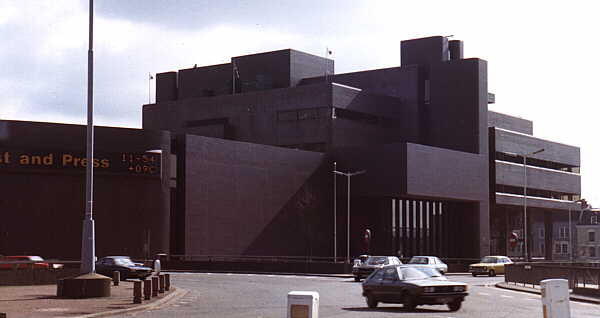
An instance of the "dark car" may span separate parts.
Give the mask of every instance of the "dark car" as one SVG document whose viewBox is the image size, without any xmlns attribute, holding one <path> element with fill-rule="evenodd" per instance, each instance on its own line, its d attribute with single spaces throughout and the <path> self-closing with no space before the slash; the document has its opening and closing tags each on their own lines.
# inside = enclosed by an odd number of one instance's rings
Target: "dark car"
<svg viewBox="0 0 600 318">
<path fill-rule="evenodd" d="M 120 272 L 120 276 L 121 280 L 123 280 L 131 278 L 144 279 L 152 274 L 153 269 L 149 267 L 142 266 L 139 264 L 133 262 L 129 256 L 108 256 L 100 259 L 96 264 L 96 273 L 107 276 L 112 277 L 114 271 Z"/>
<path fill-rule="evenodd" d="M 363 277 L 364 278 L 370 275 L 375 269 L 383 267 L 389 265 L 399 265 L 403 263 L 397 257 L 393 256 L 369 256 L 366 261 L 360 262 L 355 262 L 355 263 L 352 269 L 352 273 L 356 282 L 360 281 Z"/>
<path fill-rule="evenodd" d="M 363 296 L 366 297 L 366 301 L 369 308 L 376 308 L 379 302 L 386 303 L 394 303 L 403 304 L 404 308 L 412 310 L 419 305 L 427 305 L 446 304 L 452 312 L 460 309 L 462 302 L 467 295 L 467 285 L 463 283 L 444 280 L 436 280 L 432 279 L 422 272 L 415 268 L 407 266 L 386 266 L 375 271 L 362 283 L 363 291 Z"/>
</svg>

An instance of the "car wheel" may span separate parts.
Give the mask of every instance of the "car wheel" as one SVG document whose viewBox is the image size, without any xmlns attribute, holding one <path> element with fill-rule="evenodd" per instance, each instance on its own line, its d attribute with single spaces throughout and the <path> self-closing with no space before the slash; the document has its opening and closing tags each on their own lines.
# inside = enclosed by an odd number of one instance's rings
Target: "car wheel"
<svg viewBox="0 0 600 318">
<path fill-rule="evenodd" d="M 448 307 L 450 311 L 458 311 L 461 307 L 462 301 L 458 300 L 452 302 L 447 304 Z"/>
<path fill-rule="evenodd" d="M 415 298 L 412 296 L 408 296 L 405 303 L 404 302 L 403 307 L 405 310 L 414 311 L 417 306 Z"/>
<path fill-rule="evenodd" d="M 472 276 L 474 277 L 478 276 L 474 273 L 472 273 Z"/>
<path fill-rule="evenodd" d="M 359 278 L 361 277 L 355 276 L 354 279 L 355 282 L 360 282 L 361 279 Z"/>
<path fill-rule="evenodd" d="M 491 277 L 495 276 L 496 274 L 494 270 L 492 269 L 490 269 L 488 275 Z"/>
<path fill-rule="evenodd" d="M 371 293 L 368 293 L 366 296 L 366 302 L 369 308 L 376 308 L 378 304 L 378 302 L 373 296 Z"/>
</svg>

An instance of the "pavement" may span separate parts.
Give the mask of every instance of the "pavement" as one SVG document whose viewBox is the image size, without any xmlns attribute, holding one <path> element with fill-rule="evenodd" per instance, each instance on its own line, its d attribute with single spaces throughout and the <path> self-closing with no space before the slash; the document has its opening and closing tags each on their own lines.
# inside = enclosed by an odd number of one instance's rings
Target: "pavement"
<svg viewBox="0 0 600 318">
<path fill-rule="evenodd" d="M 76 299 L 65 299 L 56 297 L 56 285 L 16 286 L 0 286 L 0 314 L 5 313 L 7 318 L 37 318 L 54 317 L 87 318 L 109 316 L 133 311 L 154 309 L 165 305 L 185 295 L 187 291 L 183 289 L 171 287 L 171 290 L 140 304 L 133 304 L 133 281 L 123 281 L 117 286 L 111 286 L 111 296 L 100 298 Z"/>
<path fill-rule="evenodd" d="M 495 285 L 496 287 L 504 289 L 535 294 L 541 294 L 541 289 L 539 285 L 524 284 L 516 283 L 500 282 Z M 595 304 L 600 304 L 600 297 L 594 297 L 586 296 L 570 293 L 570 300 Z"/>
</svg>

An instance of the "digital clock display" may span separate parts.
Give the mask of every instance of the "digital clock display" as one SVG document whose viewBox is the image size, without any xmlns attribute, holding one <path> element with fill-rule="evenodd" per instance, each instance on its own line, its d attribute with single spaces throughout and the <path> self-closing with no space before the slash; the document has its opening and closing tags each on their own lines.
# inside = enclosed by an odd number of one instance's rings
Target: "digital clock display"
<svg viewBox="0 0 600 318">
<path fill-rule="evenodd" d="M 126 165 L 126 169 L 132 173 L 138 174 L 155 175 L 160 175 L 160 161 L 161 159 L 160 154 L 152 153 L 121 153 L 121 163 Z"/>
</svg>

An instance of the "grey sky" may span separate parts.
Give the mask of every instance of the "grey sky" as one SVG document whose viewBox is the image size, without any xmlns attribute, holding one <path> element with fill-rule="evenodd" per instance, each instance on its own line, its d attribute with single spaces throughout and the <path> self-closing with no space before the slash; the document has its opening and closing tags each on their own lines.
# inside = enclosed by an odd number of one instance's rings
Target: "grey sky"
<svg viewBox="0 0 600 318">
<path fill-rule="evenodd" d="M 476 1 L 376 1 L 272 1 L 96 0 L 95 49 L 95 117 L 98 125 L 141 127 L 141 105 L 148 102 L 148 74 L 190 67 L 195 64 L 206 65 L 226 62 L 232 56 L 286 48 L 292 48 L 321 56 L 328 46 L 334 53 L 337 73 L 394 66 L 399 65 L 399 40 L 435 35 L 452 35 L 465 42 L 465 57 L 481 57 L 489 62 L 489 89 L 496 94 L 496 104 L 491 106 L 492 110 L 534 120 L 534 134 L 538 137 L 582 147 L 582 193 L 593 204 L 600 207 L 600 156 L 598 120 L 597 76 L 600 72 L 597 8 L 592 1 L 517 1 L 486 2 Z M 0 0 L 0 118 L 5 119 L 84 123 L 87 40 L 87 0 Z"/>
</svg>

